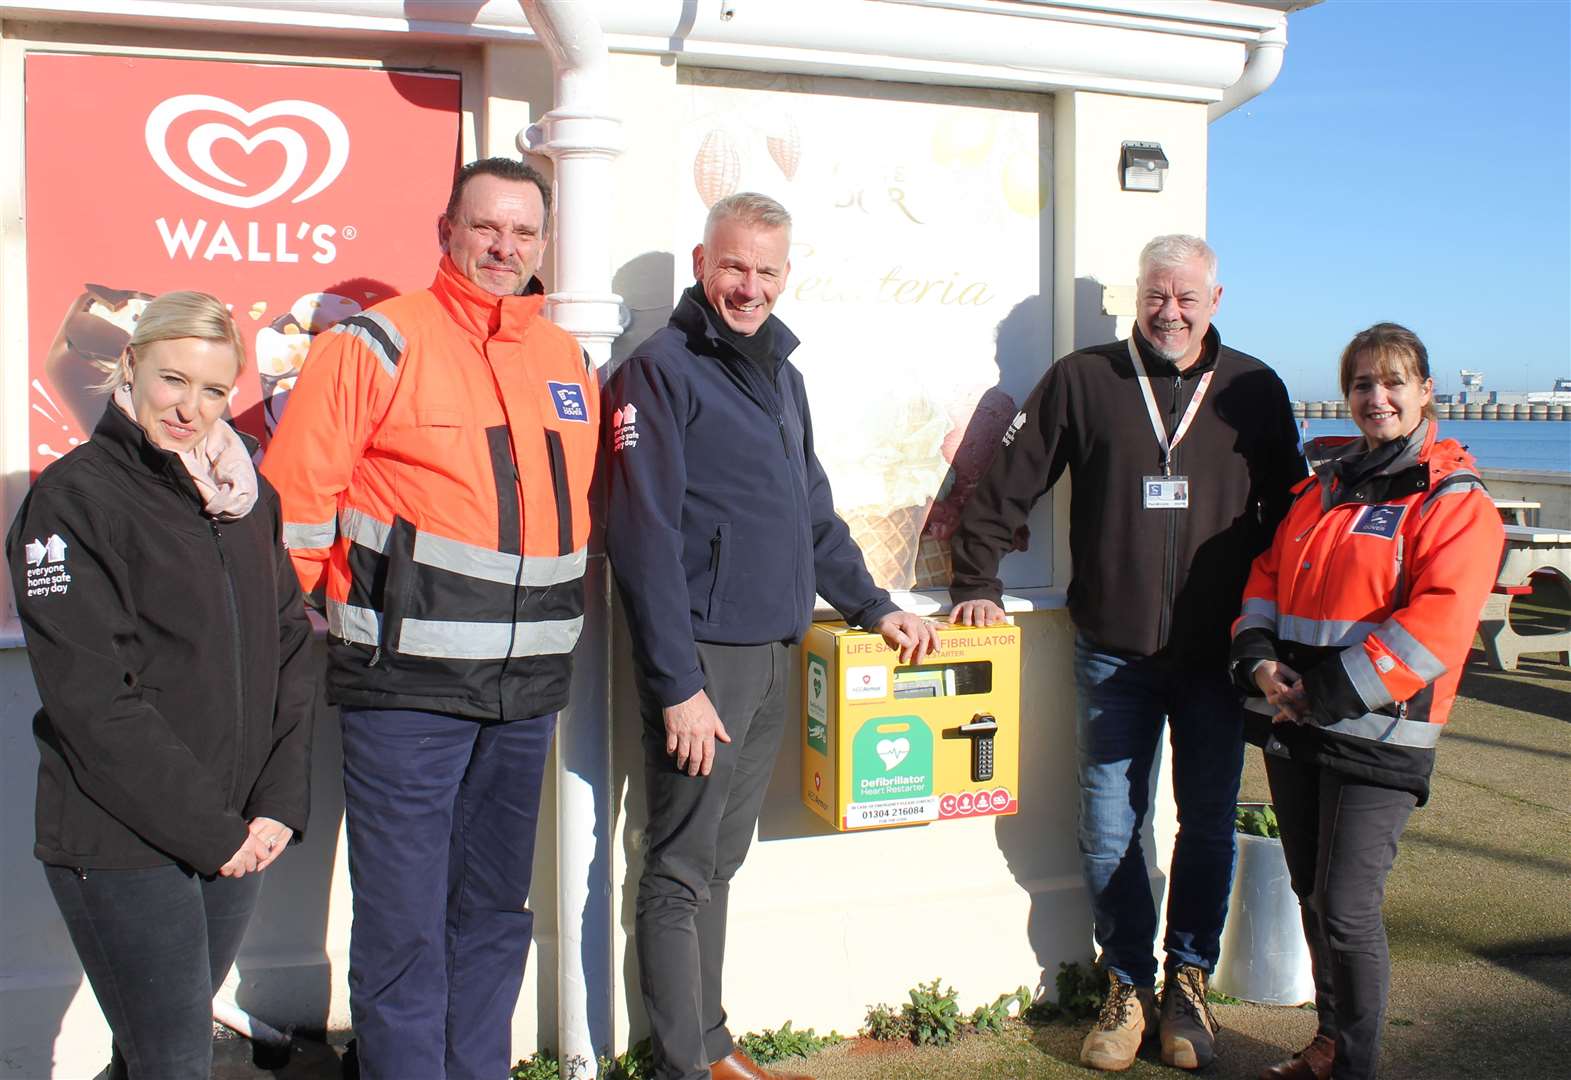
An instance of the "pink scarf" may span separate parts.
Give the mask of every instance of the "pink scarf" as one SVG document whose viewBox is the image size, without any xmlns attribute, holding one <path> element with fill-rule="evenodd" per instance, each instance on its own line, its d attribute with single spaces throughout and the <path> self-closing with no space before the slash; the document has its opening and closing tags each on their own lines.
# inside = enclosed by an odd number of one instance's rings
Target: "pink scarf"
<svg viewBox="0 0 1571 1080">
<path fill-rule="evenodd" d="M 226 422 L 221 419 L 215 421 L 205 438 L 189 450 L 177 453 L 203 499 L 205 513 L 220 521 L 236 521 L 250 512 L 258 497 L 258 483 L 255 468 L 242 440 Z M 114 392 L 113 401 L 124 413 L 140 426 L 134 411 L 129 386 L 123 385 Z"/>
</svg>

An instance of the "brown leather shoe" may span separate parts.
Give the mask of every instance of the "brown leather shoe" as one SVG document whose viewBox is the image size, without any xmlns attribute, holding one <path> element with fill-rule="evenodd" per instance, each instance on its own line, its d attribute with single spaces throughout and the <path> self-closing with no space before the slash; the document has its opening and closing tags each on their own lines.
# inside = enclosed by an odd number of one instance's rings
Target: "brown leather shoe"
<svg viewBox="0 0 1571 1080">
<path fill-rule="evenodd" d="M 795 1074 L 786 1074 L 767 1071 L 755 1062 L 739 1049 L 734 1049 L 728 1056 L 712 1064 L 710 1068 L 711 1080 L 812 1080 L 812 1078 Z"/>
<path fill-rule="evenodd" d="M 1291 1058 L 1268 1067 L 1259 1074 L 1259 1080 L 1329 1080 L 1334 1060 L 1335 1041 L 1318 1033 L 1308 1046 Z"/>
</svg>

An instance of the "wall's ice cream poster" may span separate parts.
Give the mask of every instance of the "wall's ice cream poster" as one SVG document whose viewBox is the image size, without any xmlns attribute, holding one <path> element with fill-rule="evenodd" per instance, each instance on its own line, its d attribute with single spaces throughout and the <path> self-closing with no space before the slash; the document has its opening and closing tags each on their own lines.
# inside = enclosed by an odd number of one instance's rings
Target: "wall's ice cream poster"
<svg viewBox="0 0 1571 1080">
<path fill-rule="evenodd" d="M 145 303 L 164 290 L 197 288 L 228 303 L 245 336 L 252 361 L 230 406 L 238 427 L 262 438 L 273 429 L 314 333 L 390 295 L 429 283 L 436 260 L 435 225 L 450 186 L 459 146 L 459 79 L 450 75 L 112 56 L 32 55 L 26 60 L 26 186 L 31 466 L 34 474 L 90 435 L 107 399 L 90 388 L 104 377 L 99 364 L 119 356 Z"/>
<path fill-rule="evenodd" d="M 838 511 L 851 528 L 876 579 L 889 588 L 945 587 L 949 580 L 948 543 L 961 507 L 1051 354 L 1049 271 L 1047 265 L 1048 99 L 1026 95 L 697 71 L 690 73 L 679 160 L 678 285 L 687 285 L 685 258 L 711 205 L 735 191 L 756 190 L 778 198 L 793 214 L 792 274 L 776 310 L 804 342 L 793 358 L 805 375 L 812 405 L 817 451 L 831 477 Z M 1045 559 L 1038 580 L 1011 583 L 1047 585 Z"/>
</svg>

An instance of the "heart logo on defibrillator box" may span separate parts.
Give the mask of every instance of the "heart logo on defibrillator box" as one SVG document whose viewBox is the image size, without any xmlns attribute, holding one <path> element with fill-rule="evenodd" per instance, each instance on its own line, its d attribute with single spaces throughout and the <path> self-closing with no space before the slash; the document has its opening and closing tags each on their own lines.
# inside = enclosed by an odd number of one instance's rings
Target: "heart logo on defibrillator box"
<svg viewBox="0 0 1571 1080">
<path fill-rule="evenodd" d="M 930 796 L 932 792 L 934 761 L 934 735 L 927 722 L 914 715 L 872 717 L 860 725 L 852 739 L 852 802 L 859 803 Z"/>
<path fill-rule="evenodd" d="M 882 739 L 876 745 L 876 752 L 883 761 L 887 770 L 893 769 L 906 759 L 910 752 L 911 746 L 909 739 L 903 736 L 895 739 Z"/>
</svg>

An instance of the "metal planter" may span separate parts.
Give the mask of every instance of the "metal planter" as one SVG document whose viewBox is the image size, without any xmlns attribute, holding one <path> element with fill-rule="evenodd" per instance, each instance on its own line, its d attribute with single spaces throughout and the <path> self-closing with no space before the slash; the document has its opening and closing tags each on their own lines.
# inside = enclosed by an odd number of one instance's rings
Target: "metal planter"
<svg viewBox="0 0 1571 1080">
<path fill-rule="evenodd" d="M 1314 1000 L 1314 987 L 1309 950 L 1303 934 L 1299 902 L 1291 887 L 1280 839 L 1238 834 L 1228 918 L 1222 936 L 1219 960 L 1211 984 L 1218 992 L 1250 1002 L 1293 1006 Z"/>
</svg>

